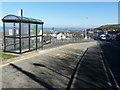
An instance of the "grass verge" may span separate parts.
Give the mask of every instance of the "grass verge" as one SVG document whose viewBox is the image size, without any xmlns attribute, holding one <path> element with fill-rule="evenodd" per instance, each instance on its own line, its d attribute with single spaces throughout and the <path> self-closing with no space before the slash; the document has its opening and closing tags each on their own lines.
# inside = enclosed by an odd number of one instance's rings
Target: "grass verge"
<svg viewBox="0 0 120 90">
<path fill-rule="evenodd" d="M 12 58 L 17 57 L 17 56 L 10 54 L 2 52 L 0 52 L 0 57 L 3 61 L 4 60 Z"/>
</svg>

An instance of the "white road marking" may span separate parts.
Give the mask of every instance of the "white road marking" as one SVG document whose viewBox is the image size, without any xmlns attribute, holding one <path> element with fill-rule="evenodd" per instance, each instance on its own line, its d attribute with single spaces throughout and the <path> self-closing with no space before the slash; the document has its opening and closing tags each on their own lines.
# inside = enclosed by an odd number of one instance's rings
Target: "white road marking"
<svg viewBox="0 0 120 90">
<path fill-rule="evenodd" d="M 108 85 L 112 86 L 111 82 L 110 81 L 109 77 L 107 73 L 107 69 L 106 69 L 103 59 L 102 61 L 103 67 L 105 71 L 106 76 L 108 80 Z M 102 50 L 101 53 L 103 52 Z M 101 57 L 102 59 L 102 56 Z"/>
<path fill-rule="evenodd" d="M 117 88 L 120 89 L 120 87 L 117 82 L 117 80 L 116 80 L 114 75 L 110 68 L 106 59 L 104 55 L 105 54 L 102 54 L 104 59 L 105 59 L 106 63 L 106 64 L 111 75 L 114 81 Z M 101 54 L 103 52 L 101 49 Z"/>
</svg>

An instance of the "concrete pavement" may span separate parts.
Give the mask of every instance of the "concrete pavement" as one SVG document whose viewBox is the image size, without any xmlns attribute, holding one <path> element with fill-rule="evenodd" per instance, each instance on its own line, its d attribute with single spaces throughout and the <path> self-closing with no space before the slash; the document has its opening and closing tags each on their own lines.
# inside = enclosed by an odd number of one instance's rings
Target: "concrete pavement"
<svg viewBox="0 0 120 90">
<path fill-rule="evenodd" d="M 73 82 L 72 87 L 77 88 L 79 90 L 83 88 L 111 88 L 108 82 L 109 82 L 105 70 L 102 60 L 101 56 L 100 56 L 98 47 L 95 45 L 97 45 L 96 42 L 87 42 L 85 43 L 78 43 L 70 44 L 63 46 L 62 46 L 59 48 L 46 50 L 38 53 L 34 56 L 29 58 L 22 59 L 15 62 L 12 62 L 7 65 L 2 67 L 2 87 L 5 88 L 43 88 L 49 90 L 55 90 L 59 88 L 60 89 L 66 89 L 71 79 L 71 77 L 74 71 L 76 66 L 83 54 L 86 49 L 88 48 L 88 50 L 86 56 L 82 61 L 83 62 L 79 64 L 80 66 L 76 75 L 74 76 L 77 76 L 77 79 L 74 79 Z"/>
<path fill-rule="evenodd" d="M 74 78 L 71 88 L 75 90 L 80 90 L 84 88 L 88 88 L 90 90 L 96 89 L 99 90 L 112 90 L 111 82 L 110 81 L 107 73 L 106 68 L 104 64 L 103 59 L 101 55 L 100 48 L 98 46 L 94 46 L 89 48 L 88 49 L 86 53 L 82 59 L 79 65 Z"/>
</svg>

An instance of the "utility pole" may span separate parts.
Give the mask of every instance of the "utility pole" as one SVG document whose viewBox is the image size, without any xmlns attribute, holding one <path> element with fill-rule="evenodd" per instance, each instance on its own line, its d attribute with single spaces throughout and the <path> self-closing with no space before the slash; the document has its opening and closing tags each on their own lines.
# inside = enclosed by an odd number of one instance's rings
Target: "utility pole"
<svg viewBox="0 0 120 90">
<path fill-rule="evenodd" d="M 23 27 L 22 20 L 23 14 L 23 10 L 21 8 L 18 12 L 18 14 L 21 18 L 20 26 L 19 33 L 19 41 L 20 47 L 19 45 L 20 53 L 22 52 L 22 51 L 21 47 L 22 49 L 21 40 L 21 31 Z M 29 44 L 29 46 L 30 46 L 30 45 Z"/>
<path fill-rule="evenodd" d="M 23 9 L 19 9 L 21 10 L 18 10 L 18 16 L 21 16 L 22 18 L 23 14 Z"/>
</svg>

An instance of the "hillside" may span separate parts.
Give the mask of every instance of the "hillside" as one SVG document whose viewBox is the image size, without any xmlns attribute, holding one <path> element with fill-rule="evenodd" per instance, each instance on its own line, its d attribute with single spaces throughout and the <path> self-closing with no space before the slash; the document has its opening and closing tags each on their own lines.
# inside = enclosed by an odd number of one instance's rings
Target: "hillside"
<svg viewBox="0 0 120 90">
<path fill-rule="evenodd" d="M 120 30 L 120 24 L 112 24 L 110 25 L 103 25 L 97 28 L 97 29 L 102 30 Z"/>
</svg>

